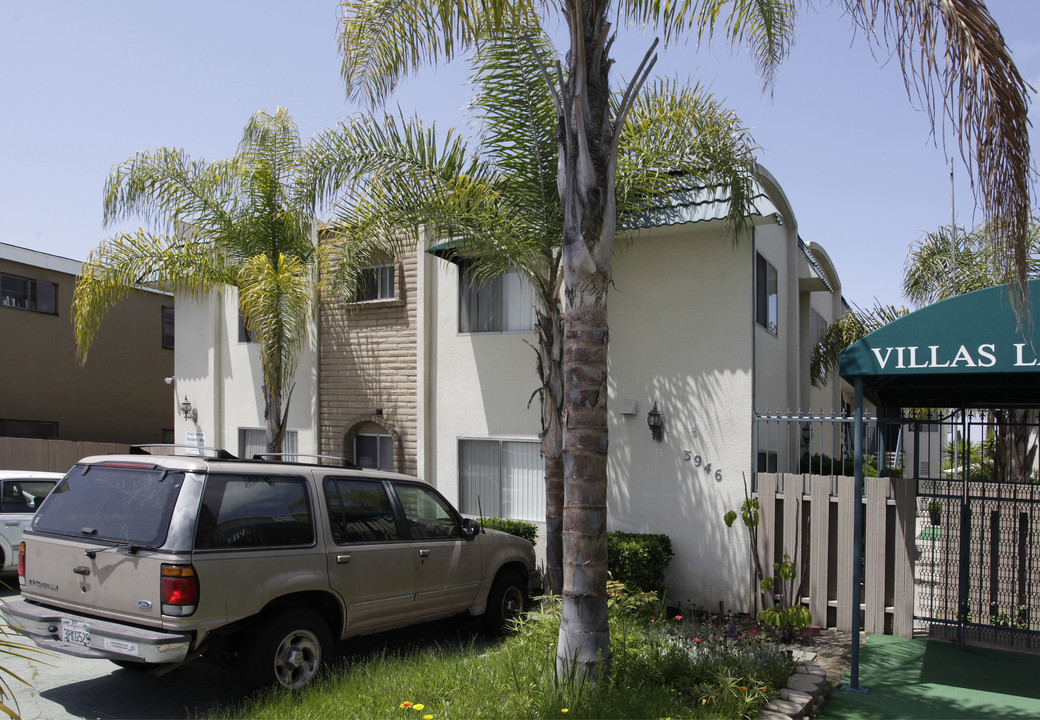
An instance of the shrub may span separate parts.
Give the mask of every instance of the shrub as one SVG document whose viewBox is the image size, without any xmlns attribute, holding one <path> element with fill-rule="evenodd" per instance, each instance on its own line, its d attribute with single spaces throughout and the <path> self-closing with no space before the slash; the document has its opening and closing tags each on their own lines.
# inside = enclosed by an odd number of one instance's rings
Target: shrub
<svg viewBox="0 0 1040 720">
<path fill-rule="evenodd" d="M 526 539 L 535 544 L 538 531 L 536 526 L 532 523 L 524 521 L 507 519 L 495 517 L 491 517 L 483 519 L 483 527 L 498 530 Z"/>
<path fill-rule="evenodd" d="M 670 560 L 674 555 L 670 539 L 666 534 L 639 534 L 614 531 L 608 533 L 608 566 L 612 579 L 620 582 L 634 591 L 664 593 L 664 571 Z"/>
</svg>

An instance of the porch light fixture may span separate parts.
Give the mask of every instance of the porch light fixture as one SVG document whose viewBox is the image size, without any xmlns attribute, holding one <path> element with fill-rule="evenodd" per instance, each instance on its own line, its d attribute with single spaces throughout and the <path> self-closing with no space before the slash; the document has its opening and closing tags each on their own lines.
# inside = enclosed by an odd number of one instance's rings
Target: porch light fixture
<svg viewBox="0 0 1040 720">
<path fill-rule="evenodd" d="M 811 424 L 808 422 L 804 422 L 801 427 L 801 437 L 803 446 L 808 446 L 810 442 L 812 434 Z"/>
<path fill-rule="evenodd" d="M 192 407 L 192 405 L 186 395 L 184 400 L 180 405 L 180 410 L 185 420 L 190 420 L 194 423 L 197 423 L 198 414 L 197 409 Z"/>
<path fill-rule="evenodd" d="M 650 431 L 652 439 L 656 442 L 661 442 L 663 439 L 663 420 L 657 406 L 656 400 L 653 406 L 647 417 L 647 421 Z"/>
</svg>

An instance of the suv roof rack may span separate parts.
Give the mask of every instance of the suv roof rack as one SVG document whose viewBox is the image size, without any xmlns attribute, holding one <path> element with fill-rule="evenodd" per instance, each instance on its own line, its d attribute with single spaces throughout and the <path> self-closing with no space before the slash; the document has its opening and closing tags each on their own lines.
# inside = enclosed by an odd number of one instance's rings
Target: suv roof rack
<svg viewBox="0 0 1040 720">
<path fill-rule="evenodd" d="M 265 461 L 271 461 L 295 464 L 304 464 L 324 466 L 328 464 L 320 461 L 324 460 L 331 460 L 337 462 L 339 467 L 355 469 L 359 467 L 343 457 L 326 455 L 295 453 L 283 453 L 257 453 L 252 456 L 252 460 Z M 300 458 L 311 458 L 317 462 L 305 462 L 300 460 Z"/>
<path fill-rule="evenodd" d="M 221 448 L 208 447 L 195 445 L 167 444 L 153 443 L 155 444 L 138 444 L 129 446 L 129 454 L 136 454 L 151 455 L 158 454 L 165 455 L 202 456 L 225 460 L 238 460 L 238 457 Z M 153 453 L 147 448 L 165 450 L 169 450 L 172 452 L 165 452 Z M 178 454 L 177 450 L 183 450 Z"/>
</svg>

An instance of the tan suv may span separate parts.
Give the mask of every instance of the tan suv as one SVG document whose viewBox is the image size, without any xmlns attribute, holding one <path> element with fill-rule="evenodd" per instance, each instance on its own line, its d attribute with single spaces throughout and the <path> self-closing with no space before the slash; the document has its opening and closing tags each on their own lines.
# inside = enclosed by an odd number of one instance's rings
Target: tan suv
<svg viewBox="0 0 1040 720">
<path fill-rule="evenodd" d="M 76 464 L 43 503 L 24 535 L 19 560 L 20 597 L 0 607 L 7 622 L 42 647 L 81 657 L 106 659 L 133 669 L 169 668 L 198 657 L 235 661 L 251 681 L 299 688 L 314 678 L 337 640 L 466 612 L 483 617 L 488 628 L 497 629 L 520 610 L 539 583 L 532 543 L 464 519 L 431 485 L 393 473 L 296 463 L 236 460 L 225 453 L 213 458 L 138 453 L 90 457 Z"/>
</svg>

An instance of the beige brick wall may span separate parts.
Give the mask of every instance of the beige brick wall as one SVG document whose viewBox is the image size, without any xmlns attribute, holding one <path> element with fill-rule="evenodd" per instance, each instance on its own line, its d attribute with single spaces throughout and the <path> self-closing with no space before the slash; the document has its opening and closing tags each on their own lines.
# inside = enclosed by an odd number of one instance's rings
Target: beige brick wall
<svg viewBox="0 0 1040 720">
<path fill-rule="evenodd" d="M 375 432 L 393 436 L 396 470 L 413 475 L 417 475 L 417 277 L 416 252 L 414 248 L 400 255 L 395 265 L 395 300 L 348 304 L 339 298 L 323 301 L 320 313 L 319 398 L 321 453 L 353 459 L 353 437 L 358 432 Z"/>
</svg>

